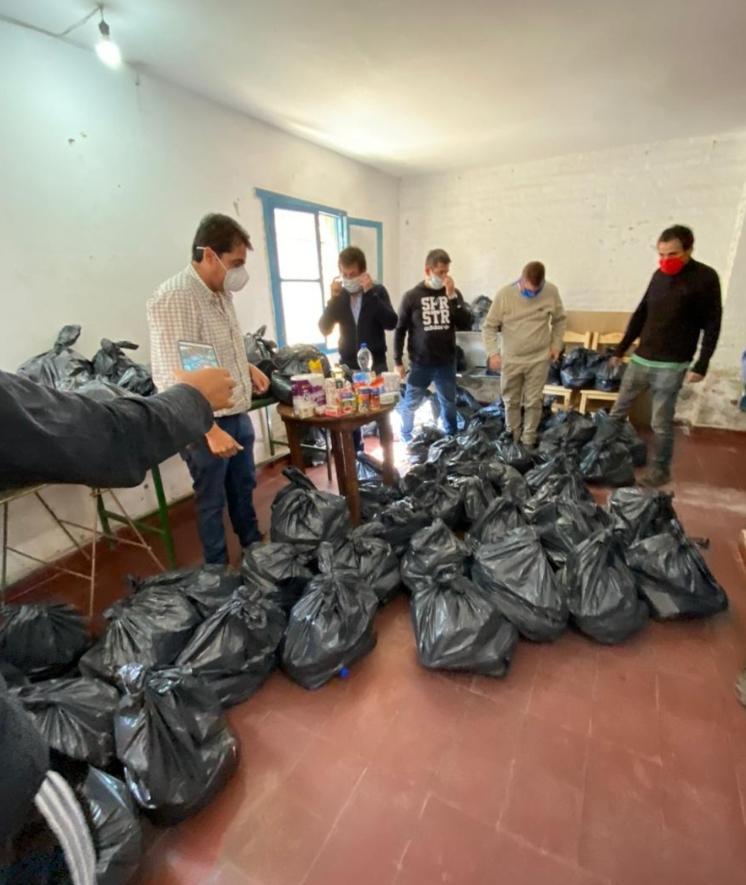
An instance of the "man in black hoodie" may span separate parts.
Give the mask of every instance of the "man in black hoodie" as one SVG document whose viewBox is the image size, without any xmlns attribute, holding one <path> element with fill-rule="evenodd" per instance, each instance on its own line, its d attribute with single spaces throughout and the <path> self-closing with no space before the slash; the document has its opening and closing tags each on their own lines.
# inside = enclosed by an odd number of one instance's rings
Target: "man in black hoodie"
<svg viewBox="0 0 746 885">
<path fill-rule="evenodd" d="M 426 256 L 424 280 L 403 295 L 394 342 L 394 362 L 402 378 L 405 374 L 403 355 L 405 339 L 408 334 L 408 350 L 410 365 L 406 393 L 401 405 L 402 424 L 401 435 L 406 444 L 411 441 L 415 412 L 426 396 L 429 385 L 434 383 L 447 433 L 455 434 L 457 430 L 456 395 L 456 330 L 470 330 L 472 322 L 471 313 L 449 273 L 451 258 L 443 249 L 434 249 Z"/>
<path fill-rule="evenodd" d="M 638 337 L 640 342 L 626 369 L 617 401 L 611 413 L 612 418 L 623 421 L 636 397 L 649 388 L 652 400 L 652 423 L 656 444 L 653 465 L 641 479 L 642 485 L 659 486 L 669 481 L 674 442 L 674 417 L 678 395 L 684 382 L 697 383 L 703 381 L 718 340 L 721 322 L 721 293 L 718 275 L 714 269 L 693 259 L 694 234 L 687 226 L 676 225 L 661 232 L 658 243 L 659 268 L 653 275 L 643 298 L 630 320 L 623 339 L 616 349 L 615 362 L 619 361 Z M 695 363 L 691 363 L 699 344 L 699 356 Z"/>
</svg>

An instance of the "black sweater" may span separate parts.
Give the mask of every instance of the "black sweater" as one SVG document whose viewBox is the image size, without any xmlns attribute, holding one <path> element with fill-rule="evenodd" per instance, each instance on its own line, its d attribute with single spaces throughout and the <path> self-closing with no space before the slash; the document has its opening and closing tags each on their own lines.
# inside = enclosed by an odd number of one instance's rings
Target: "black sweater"
<svg viewBox="0 0 746 885">
<path fill-rule="evenodd" d="M 699 357 L 692 369 L 696 374 L 705 375 L 719 336 L 721 321 L 721 295 L 719 278 L 715 270 L 691 258 L 678 274 L 666 275 L 659 270 L 654 273 L 644 297 L 630 320 L 625 335 L 616 350 L 617 356 L 623 356 L 636 338 L 641 339 L 636 352 L 641 358 L 662 362 L 687 363 L 693 358 L 703 331 Z"/>
<path fill-rule="evenodd" d="M 386 353 L 387 349 L 385 331 L 395 329 L 397 322 L 397 316 L 391 304 L 389 294 L 383 285 L 374 285 L 368 292 L 362 293 L 362 301 L 357 324 L 352 311 L 350 293 L 344 288 L 339 295 L 329 300 L 319 322 L 319 328 L 324 336 L 330 334 L 335 324 L 339 323 L 340 329 L 339 349 L 341 361 L 351 368 L 358 369 L 357 352 L 362 344 L 366 343 L 372 354 L 375 371 L 384 371 L 386 367 Z"/>
<path fill-rule="evenodd" d="M 57 391 L 12 374 L 0 372 L 0 488 L 12 488 L 40 482 L 75 483 L 107 488 L 134 486 L 143 481 L 146 471 L 200 438 L 211 426 L 214 419 L 208 402 L 197 390 L 185 385 L 177 385 L 160 394 L 148 398 L 125 397 L 102 403 L 78 394 Z"/>
<path fill-rule="evenodd" d="M 405 338 L 409 334 L 408 351 L 410 362 L 422 365 L 444 365 L 455 363 L 456 351 L 455 330 L 470 330 L 472 323 L 472 316 L 458 289 L 454 299 L 449 300 L 444 289 L 436 291 L 428 287 L 423 281 L 405 294 L 402 299 L 394 341 L 394 360 L 396 365 L 402 364 Z"/>
</svg>

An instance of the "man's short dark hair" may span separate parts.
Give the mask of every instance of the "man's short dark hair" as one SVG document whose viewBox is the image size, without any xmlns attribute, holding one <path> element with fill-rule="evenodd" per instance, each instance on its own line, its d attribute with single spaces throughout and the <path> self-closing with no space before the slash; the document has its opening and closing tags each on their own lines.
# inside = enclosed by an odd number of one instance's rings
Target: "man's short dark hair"
<svg viewBox="0 0 746 885">
<path fill-rule="evenodd" d="M 427 254 L 425 264 L 426 267 L 434 268 L 439 264 L 445 264 L 450 265 L 451 259 L 449 255 L 445 250 L 437 248 L 432 250 Z"/>
<path fill-rule="evenodd" d="M 682 225 L 673 225 L 662 232 L 657 242 L 670 242 L 676 239 L 680 241 L 684 251 L 688 251 L 693 247 L 694 241 L 694 236 L 693 232 L 689 227 Z"/>
<path fill-rule="evenodd" d="M 545 266 L 540 261 L 532 261 L 525 266 L 522 274 L 523 278 L 533 286 L 540 286 L 545 281 Z"/>
<path fill-rule="evenodd" d="M 192 247 L 192 259 L 197 262 L 201 261 L 205 247 L 211 248 L 216 254 L 221 255 L 232 251 L 241 244 L 245 245 L 249 250 L 253 250 L 248 233 L 231 217 L 214 212 L 203 217 L 195 234 Z"/>
<path fill-rule="evenodd" d="M 348 246 L 339 253 L 338 264 L 344 267 L 357 266 L 358 270 L 362 273 L 367 270 L 367 262 L 364 252 L 359 247 L 353 246 Z"/>
</svg>

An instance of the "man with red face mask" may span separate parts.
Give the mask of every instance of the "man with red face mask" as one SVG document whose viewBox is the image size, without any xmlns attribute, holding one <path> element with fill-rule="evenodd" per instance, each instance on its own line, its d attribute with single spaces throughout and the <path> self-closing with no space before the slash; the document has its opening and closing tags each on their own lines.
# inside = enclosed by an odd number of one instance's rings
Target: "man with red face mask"
<svg viewBox="0 0 746 885">
<path fill-rule="evenodd" d="M 626 332 L 615 353 L 615 361 L 620 360 L 635 340 L 639 338 L 639 344 L 626 369 L 617 401 L 611 413 L 612 419 L 624 420 L 637 396 L 649 388 L 652 396 L 652 425 L 655 435 L 655 451 L 652 466 L 641 479 L 641 484 L 656 487 L 669 482 L 674 440 L 674 417 L 678 395 L 684 381 L 697 384 L 703 380 L 719 336 L 721 321 L 721 295 L 719 278 L 715 270 L 692 259 L 694 234 L 687 226 L 675 225 L 663 231 L 658 240 L 659 269 L 654 273 L 644 296 L 630 320 Z M 699 344 L 699 355 L 695 363 L 691 363 Z"/>
</svg>

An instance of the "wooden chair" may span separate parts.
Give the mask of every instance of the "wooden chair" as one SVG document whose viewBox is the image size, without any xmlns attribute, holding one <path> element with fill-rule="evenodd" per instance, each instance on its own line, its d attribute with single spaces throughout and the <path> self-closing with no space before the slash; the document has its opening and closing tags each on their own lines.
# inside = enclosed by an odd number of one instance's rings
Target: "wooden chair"
<svg viewBox="0 0 746 885">
<path fill-rule="evenodd" d="M 618 397 L 618 392 L 601 391 L 592 389 L 579 391 L 580 395 L 579 411 L 583 414 L 588 414 L 615 403 Z"/>
<path fill-rule="evenodd" d="M 593 349 L 592 344 L 593 346 L 594 333 L 589 331 L 580 333 L 581 332 L 565 331 L 563 342 L 567 350 L 567 345 L 578 346 L 582 346 L 588 349 Z"/>
</svg>

